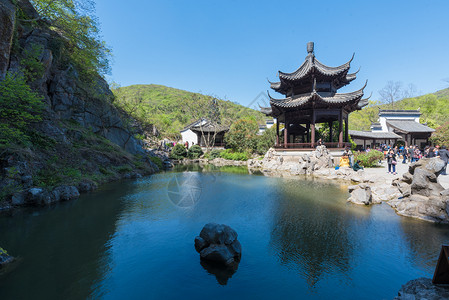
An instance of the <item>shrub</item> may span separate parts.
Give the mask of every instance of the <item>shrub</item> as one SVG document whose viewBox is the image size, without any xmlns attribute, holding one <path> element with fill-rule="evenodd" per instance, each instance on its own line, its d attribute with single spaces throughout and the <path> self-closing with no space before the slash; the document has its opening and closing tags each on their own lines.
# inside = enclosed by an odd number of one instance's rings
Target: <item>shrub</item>
<svg viewBox="0 0 449 300">
<path fill-rule="evenodd" d="M 378 162 L 383 159 L 384 159 L 384 156 L 382 152 L 376 150 L 372 150 L 369 152 L 365 152 L 355 153 L 354 157 L 355 161 L 360 160 L 362 166 L 365 167 L 372 167 L 377 166 Z"/>
<path fill-rule="evenodd" d="M 192 145 L 188 150 L 187 156 L 191 159 L 195 159 L 200 157 L 203 153 L 203 152 L 200 146 L 196 145 Z"/>
<path fill-rule="evenodd" d="M 220 153 L 220 157 L 226 159 L 231 160 L 244 161 L 248 160 L 251 156 L 248 152 L 233 152 L 232 150 L 228 149 L 226 150 L 225 150 Z"/>
<path fill-rule="evenodd" d="M 270 148 L 274 146 L 276 138 L 276 128 L 277 127 L 273 126 L 272 127 L 265 130 L 262 135 L 257 136 L 257 144 L 256 149 L 257 153 L 261 154 L 265 154 L 268 150 Z"/>
<path fill-rule="evenodd" d="M 184 145 L 180 144 L 176 144 L 173 148 L 170 154 L 170 158 L 177 159 L 182 159 L 186 157 L 187 153 L 187 151 Z"/>
<path fill-rule="evenodd" d="M 222 151 L 222 150 L 215 149 L 205 154 L 206 158 L 211 159 L 219 158 Z"/>
<path fill-rule="evenodd" d="M 161 158 L 156 156 L 149 156 L 150 161 L 154 163 L 159 169 L 160 170 L 164 169 L 163 168 L 163 163 Z"/>
<path fill-rule="evenodd" d="M 0 83 L 0 144 L 5 144 L 25 142 L 29 142 L 29 137 L 26 133 L 27 127 L 31 122 L 41 120 L 41 116 L 40 115 L 43 108 L 43 104 L 39 95 L 33 92 L 29 86 L 28 86 L 24 77 L 18 74 L 7 73 L 5 77 Z"/>
</svg>

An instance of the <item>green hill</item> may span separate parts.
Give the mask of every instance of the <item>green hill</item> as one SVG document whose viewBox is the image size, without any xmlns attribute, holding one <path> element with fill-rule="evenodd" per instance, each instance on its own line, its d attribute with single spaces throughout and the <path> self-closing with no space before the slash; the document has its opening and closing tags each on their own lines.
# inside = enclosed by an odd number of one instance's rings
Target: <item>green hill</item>
<svg viewBox="0 0 449 300">
<path fill-rule="evenodd" d="M 116 98 L 114 104 L 127 112 L 133 117 L 145 125 L 155 125 L 162 137 L 177 137 L 181 129 L 202 117 L 208 117 L 210 114 L 211 101 L 214 97 L 159 85 L 134 85 L 112 89 Z M 236 120 L 245 117 L 254 117 L 260 124 L 264 123 L 265 115 L 257 111 L 234 102 L 226 100 L 217 99 L 217 105 L 222 123 L 226 124 L 232 120 Z"/>
<path fill-rule="evenodd" d="M 421 123 L 425 123 L 432 128 L 436 128 L 442 125 L 448 121 L 449 113 L 449 88 L 429 94 L 423 95 L 418 97 L 408 98 L 395 102 L 393 107 L 389 104 L 380 104 L 377 102 L 370 102 L 370 105 L 359 111 L 351 113 L 349 117 L 349 128 L 352 130 L 370 130 L 370 126 L 372 122 L 377 122 L 379 109 L 419 109 L 422 114 L 420 121 Z"/>
</svg>

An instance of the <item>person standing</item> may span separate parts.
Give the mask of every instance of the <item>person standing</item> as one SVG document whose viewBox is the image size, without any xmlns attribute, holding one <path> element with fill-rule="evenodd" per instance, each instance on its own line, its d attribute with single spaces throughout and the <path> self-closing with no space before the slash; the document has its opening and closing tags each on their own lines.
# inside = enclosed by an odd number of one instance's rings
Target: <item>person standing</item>
<svg viewBox="0 0 449 300">
<path fill-rule="evenodd" d="M 446 170 L 449 159 L 449 152 L 446 148 L 446 146 L 442 146 L 440 150 L 439 148 L 438 154 L 439 152 L 439 157 L 445 164 L 443 169 L 441 173 L 441 175 L 447 175 Z"/>
<path fill-rule="evenodd" d="M 412 144 L 408 149 L 408 154 L 407 152 L 408 160 L 409 162 L 413 162 L 414 147 Z"/>
<path fill-rule="evenodd" d="M 388 168 L 388 173 L 391 174 L 396 175 L 396 170 L 395 170 L 397 162 L 396 159 L 396 155 L 393 150 L 394 149 L 390 149 L 386 156 L 387 160 Z"/>
<path fill-rule="evenodd" d="M 403 156 L 403 160 L 402 163 L 405 164 L 407 160 L 407 158 L 409 151 L 408 153 L 409 148 L 407 145 L 402 151 Z"/>
</svg>

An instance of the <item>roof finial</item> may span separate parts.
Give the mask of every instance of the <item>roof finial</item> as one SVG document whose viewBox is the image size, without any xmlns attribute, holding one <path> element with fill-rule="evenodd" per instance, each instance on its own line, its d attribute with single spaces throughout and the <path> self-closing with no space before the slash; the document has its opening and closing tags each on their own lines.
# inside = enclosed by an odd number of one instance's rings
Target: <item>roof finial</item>
<svg viewBox="0 0 449 300">
<path fill-rule="evenodd" d="M 308 42 L 307 45 L 307 51 L 309 54 L 314 52 L 314 42 Z"/>
</svg>

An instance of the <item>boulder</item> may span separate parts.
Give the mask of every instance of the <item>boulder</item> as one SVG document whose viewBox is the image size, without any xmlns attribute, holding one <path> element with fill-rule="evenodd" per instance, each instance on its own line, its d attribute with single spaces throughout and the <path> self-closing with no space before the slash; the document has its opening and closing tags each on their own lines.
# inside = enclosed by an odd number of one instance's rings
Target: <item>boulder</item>
<svg viewBox="0 0 449 300">
<path fill-rule="evenodd" d="M 200 233 L 200 235 L 195 238 L 195 250 L 200 253 L 200 258 L 210 262 L 214 262 L 224 266 L 232 266 L 239 263 L 241 256 L 241 246 L 237 238 L 237 233 L 230 227 L 224 224 L 208 223 L 203 228 Z"/>
<path fill-rule="evenodd" d="M 449 285 L 433 285 L 431 279 L 427 278 L 417 278 L 419 279 L 412 280 L 403 285 L 399 291 L 398 296 L 393 299 L 396 300 L 414 300 L 423 299 L 430 300 L 449 299 Z"/>
<path fill-rule="evenodd" d="M 428 159 L 422 159 L 410 165 L 408 173 L 404 174 L 402 178 L 394 180 L 393 184 L 403 196 L 388 202 L 396 211 L 400 215 L 412 217 L 434 222 L 443 223 L 449 223 L 449 210 L 448 206 L 449 194 L 441 185 L 438 181 L 438 177 L 445 165 L 441 159 L 437 158 L 432 158 Z"/>
<path fill-rule="evenodd" d="M 62 201 L 66 201 L 74 199 L 79 197 L 80 195 L 78 189 L 74 186 L 69 186 L 63 185 L 55 188 L 52 192 L 53 198 L 55 202 Z"/>
<path fill-rule="evenodd" d="M 372 194 L 370 186 L 369 186 L 365 184 L 359 184 L 361 185 L 353 186 L 349 186 L 350 196 L 347 201 L 354 203 L 355 204 L 364 205 L 368 205 L 372 204 Z"/>
<path fill-rule="evenodd" d="M 52 195 L 49 191 L 43 188 L 30 188 L 26 193 L 25 202 L 27 205 L 38 206 L 42 206 L 51 204 L 51 203 L 55 201 L 53 200 Z"/>
</svg>

